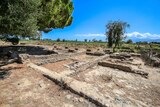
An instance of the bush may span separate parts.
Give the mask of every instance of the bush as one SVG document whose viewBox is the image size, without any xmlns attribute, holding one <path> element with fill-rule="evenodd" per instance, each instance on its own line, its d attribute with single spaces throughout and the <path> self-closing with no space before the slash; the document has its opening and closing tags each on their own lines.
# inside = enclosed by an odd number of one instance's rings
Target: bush
<svg viewBox="0 0 160 107">
<path fill-rule="evenodd" d="M 128 44 L 132 44 L 134 42 L 130 39 L 126 42 Z"/>
<path fill-rule="evenodd" d="M 59 37 L 56 41 L 59 42 L 61 41 Z"/>
<path fill-rule="evenodd" d="M 0 39 L 7 42 L 11 42 L 13 45 L 17 45 L 19 42 L 19 38 L 16 36 L 3 35 L 2 35 Z"/>
<path fill-rule="evenodd" d="M 62 42 L 65 42 L 67 40 L 63 39 Z"/>
</svg>

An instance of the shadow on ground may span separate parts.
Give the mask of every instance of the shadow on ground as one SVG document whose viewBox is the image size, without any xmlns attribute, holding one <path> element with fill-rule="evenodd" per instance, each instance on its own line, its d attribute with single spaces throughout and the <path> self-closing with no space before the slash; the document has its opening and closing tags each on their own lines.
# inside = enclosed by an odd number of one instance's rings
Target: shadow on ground
<svg viewBox="0 0 160 107">
<path fill-rule="evenodd" d="M 55 54 L 57 53 L 51 50 L 48 50 L 42 47 L 38 46 L 0 46 L 0 53 L 2 57 L 2 54 L 6 54 L 10 51 L 15 51 L 19 53 L 20 54 L 36 55 L 44 55 Z"/>
</svg>

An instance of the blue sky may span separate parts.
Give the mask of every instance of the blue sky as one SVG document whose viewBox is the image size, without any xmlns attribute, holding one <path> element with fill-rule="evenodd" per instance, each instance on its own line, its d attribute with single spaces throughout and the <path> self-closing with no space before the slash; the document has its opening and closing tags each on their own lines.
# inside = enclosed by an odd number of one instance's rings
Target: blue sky
<svg viewBox="0 0 160 107">
<path fill-rule="evenodd" d="M 143 41 L 152 41 L 157 40 L 155 41 L 160 41 L 160 0 L 73 0 L 74 4 L 74 10 L 73 15 L 74 19 L 72 25 L 63 29 L 55 29 L 52 31 L 48 33 L 43 33 L 43 38 L 54 39 L 54 40 L 58 38 L 70 40 L 76 40 L 74 39 L 82 40 L 86 39 L 91 40 L 94 38 L 98 40 L 105 40 L 105 35 L 104 35 L 106 30 L 105 25 L 111 20 L 121 20 L 129 23 L 131 26 L 127 31 L 128 38 L 130 38 L 136 41 L 142 40 Z"/>
</svg>

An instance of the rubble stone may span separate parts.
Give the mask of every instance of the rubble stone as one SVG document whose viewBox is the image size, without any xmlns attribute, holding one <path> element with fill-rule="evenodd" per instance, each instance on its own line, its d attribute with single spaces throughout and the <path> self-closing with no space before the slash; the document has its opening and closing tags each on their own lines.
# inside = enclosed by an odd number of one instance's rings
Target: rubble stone
<svg viewBox="0 0 160 107">
<path fill-rule="evenodd" d="M 98 51 L 94 52 L 86 52 L 87 55 L 100 56 L 106 55 L 105 54 L 105 52 L 101 51 Z"/>
<path fill-rule="evenodd" d="M 69 49 L 68 52 L 73 53 L 76 51 L 73 49 Z"/>
<path fill-rule="evenodd" d="M 112 53 L 110 49 L 107 49 L 103 51 L 107 54 L 111 54 Z"/>
<path fill-rule="evenodd" d="M 160 59 L 157 57 L 151 57 L 150 60 L 150 64 L 155 67 L 160 67 Z"/>
</svg>

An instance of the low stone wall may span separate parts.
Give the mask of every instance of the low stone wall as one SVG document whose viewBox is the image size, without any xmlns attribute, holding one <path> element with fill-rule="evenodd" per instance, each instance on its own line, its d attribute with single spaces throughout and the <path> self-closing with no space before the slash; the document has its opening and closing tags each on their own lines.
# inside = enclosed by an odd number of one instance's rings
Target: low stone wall
<svg viewBox="0 0 160 107">
<path fill-rule="evenodd" d="M 148 50 L 141 50 L 141 57 L 145 62 L 146 64 L 154 67 L 160 67 L 160 62 L 159 53 L 157 52 L 152 51 Z"/>
<path fill-rule="evenodd" d="M 30 56 L 30 61 L 36 64 L 37 65 L 43 65 L 49 63 L 54 63 L 60 61 L 62 61 L 74 56 L 84 54 L 84 52 L 80 52 L 78 53 L 71 53 L 65 54 L 67 53 L 63 54 L 59 54 L 45 55 L 39 55 L 41 56 L 38 55 L 34 56 Z"/>
<path fill-rule="evenodd" d="M 101 56 L 105 55 L 105 52 L 101 52 L 97 51 L 98 52 L 86 52 L 87 55 L 97 56 Z"/>
<path fill-rule="evenodd" d="M 70 91 L 83 97 L 94 103 L 96 105 L 100 107 L 109 107 L 109 103 L 110 103 L 108 99 L 103 96 L 104 95 L 99 94 L 98 90 L 95 89 L 94 86 L 85 82 L 81 82 L 74 79 L 73 78 L 58 74 L 59 73 L 53 72 L 43 67 L 35 65 L 36 64 L 31 63 L 29 64 L 28 65 L 28 66 L 40 72 L 45 76 L 61 86 L 66 89 L 70 90 Z"/>
<path fill-rule="evenodd" d="M 92 67 L 97 65 L 99 61 L 101 61 L 109 57 L 109 55 L 105 55 L 103 56 L 102 56 L 93 60 L 94 61 L 84 63 L 74 69 L 75 70 L 69 71 L 65 71 L 61 73 L 68 76 L 73 75 L 71 76 L 78 74 L 76 73 L 82 72 Z"/>
<path fill-rule="evenodd" d="M 56 63 L 54 62 L 62 61 L 68 58 L 70 56 L 64 55 L 51 55 L 45 56 L 47 55 L 43 56 L 38 56 L 40 57 L 36 56 L 32 56 L 30 57 L 30 61 L 36 64 L 37 65 L 43 65 L 49 63 Z"/>
<path fill-rule="evenodd" d="M 100 62 L 97 64 L 105 67 L 108 67 L 121 70 L 125 72 L 128 72 L 138 74 L 142 76 L 143 77 L 148 78 L 148 73 L 145 72 L 141 70 L 132 68 L 131 66 L 124 65 L 116 63 L 113 63 L 105 61 L 106 62 L 102 61 L 104 62 Z"/>
</svg>

